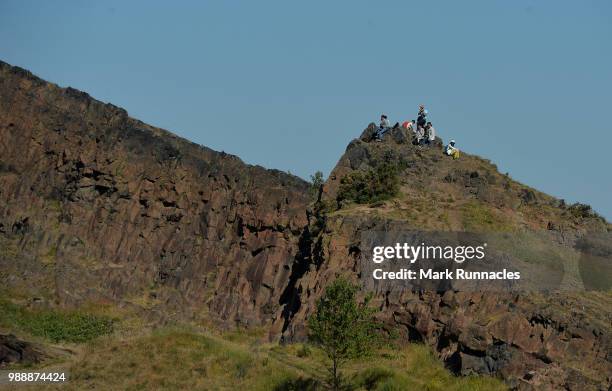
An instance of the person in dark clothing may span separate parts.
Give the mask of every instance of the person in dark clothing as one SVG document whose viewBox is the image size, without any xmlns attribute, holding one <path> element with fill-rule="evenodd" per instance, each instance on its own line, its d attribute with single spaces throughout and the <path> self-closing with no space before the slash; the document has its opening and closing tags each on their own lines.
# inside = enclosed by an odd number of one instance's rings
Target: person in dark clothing
<svg viewBox="0 0 612 391">
<path fill-rule="evenodd" d="M 417 127 L 425 128 L 427 122 L 427 118 L 428 112 L 425 108 L 424 105 L 420 105 L 419 108 L 418 116 L 417 121 Z"/>
</svg>

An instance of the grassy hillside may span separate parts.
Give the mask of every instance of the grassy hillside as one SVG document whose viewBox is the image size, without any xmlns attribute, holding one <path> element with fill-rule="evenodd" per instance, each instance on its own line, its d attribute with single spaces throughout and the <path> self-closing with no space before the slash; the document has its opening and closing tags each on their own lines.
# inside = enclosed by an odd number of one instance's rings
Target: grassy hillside
<svg viewBox="0 0 612 391">
<path fill-rule="evenodd" d="M 192 325 L 178 325 L 149 329 L 128 316 L 122 319 L 114 318 L 114 331 L 109 335 L 106 330 L 91 326 L 92 320 L 109 319 L 101 316 L 79 312 L 78 316 L 68 312 L 36 311 L 5 302 L 0 307 L 0 333 L 12 332 L 24 339 L 33 340 L 53 351 L 60 349 L 69 354 L 56 355 L 41 363 L 27 368 L 68 369 L 71 374 L 70 383 L 55 388 L 65 390 L 99 389 L 152 390 L 232 390 L 236 389 L 255 390 L 314 390 L 325 389 L 327 375 L 323 353 L 315 347 L 307 344 L 278 345 L 264 342 L 257 331 L 219 333 Z M 446 370 L 426 346 L 413 344 L 401 347 L 380 349 L 372 357 L 349 364 L 344 374 L 350 390 L 505 390 L 505 386 L 499 380 L 485 377 L 456 377 Z M 54 316 L 52 330 L 62 330 L 61 338 L 45 332 L 45 319 Z M 79 329 L 78 324 L 87 332 L 76 341 L 67 330 Z M 22 317 L 39 326 L 33 328 L 22 327 Z M 38 387 L 18 386 L 19 390 L 34 389 Z M 23 330 L 38 330 L 34 334 Z"/>
</svg>

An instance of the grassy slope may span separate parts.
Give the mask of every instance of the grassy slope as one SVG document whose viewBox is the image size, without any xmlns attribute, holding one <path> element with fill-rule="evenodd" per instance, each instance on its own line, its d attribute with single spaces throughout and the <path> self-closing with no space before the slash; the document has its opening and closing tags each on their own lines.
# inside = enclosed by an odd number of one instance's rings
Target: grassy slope
<svg viewBox="0 0 612 391">
<path fill-rule="evenodd" d="M 309 345 L 295 344 L 282 346 L 263 342 L 256 331 L 219 334 L 191 326 L 176 326 L 149 330 L 129 315 L 119 320 L 116 316 L 113 334 L 87 332 L 88 342 L 75 341 L 67 331 L 78 329 L 78 321 L 69 313 L 54 314 L 50 311 L 32 311 L 5 303 L 0 308 L 0 333 L 12 332 L 24 339 L 31 340 L 48 347 L 74 353 L 55 357 L 30 368 L 68 369 L 72 375 L 69 384 L 54 388 L 65 390 L 100 389 L 151 390 L 155 389 L 176 390 L 192 389 L 197 390 L 287 390 L 322 389 L 326 378 L 325 359 L 321 351 Z M 484 377 L 457 378 L 447 371 L 425 345 L 409 345 L 396 349 L 382 349 L 372 357 L 348 364 L 344 373 L 355 390 L 502 390 L 507 388 L 498 380 Z M 25 317 L 37 326 L 35 330 L 45 330 L 44 318 L 50 316 L 60 319 L 51 325 L 63 338 L 50 338 L 48 333 L 40 332 L 33 336 L 19 319 Z M 19 385 L 20 390 L 41 388 Z M 91 321 L 83 321 L 86 330 Z"/>
</svg>

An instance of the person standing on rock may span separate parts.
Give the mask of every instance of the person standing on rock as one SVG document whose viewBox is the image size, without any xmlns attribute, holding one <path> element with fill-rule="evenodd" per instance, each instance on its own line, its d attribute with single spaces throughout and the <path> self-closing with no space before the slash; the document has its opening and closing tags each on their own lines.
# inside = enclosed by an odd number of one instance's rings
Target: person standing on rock
<svg viewBox="0 0 612 391">
<path fill-rule="evenodd" d="M 419 104 L 419 109 L 417 121 L 417 127 L 420 127 L 425 128 L 427 120 L 428 111 L 425 108 L 423 104 L 421 104 L 420 106 Z"/>
</svg>

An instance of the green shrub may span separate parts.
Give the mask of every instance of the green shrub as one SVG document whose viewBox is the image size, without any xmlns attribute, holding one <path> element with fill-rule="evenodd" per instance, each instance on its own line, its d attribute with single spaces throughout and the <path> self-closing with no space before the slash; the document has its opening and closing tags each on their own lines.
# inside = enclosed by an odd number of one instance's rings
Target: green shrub
<svg viewBox="0 0 612 391">
<path fill-rule="evenodd" d="M 315 174 L 310 176 L 310 185 L 309 192 L 311 199 L 316 200 L 317 200 L 321 186 L 324 184 L 324 180 L 323 173 L 320 171 L 316 171 Z"/>
<path fill-rule="evenodd" d="M 5 327 L 27 332 L 33 335 L 45 338 L 55 342 L 65 341 L 68 342 L 86 342 L 99 336 L 112 333 L 113 329 L 113 320 L 109 318 L 95 315 L 78 312 L 58 311 L 48 310 L 30 310 L 5 301 L 0 301 L 0 325 Z"/>
<path fill-rule="evenodd" d="M 337 199 L 339 205 L 344 201 L 355 202 L 361 204 L 371 203 L 390 199 L 396 196 L 399 191 L 399 170 L 398 165 L 389 162 L 385 162 L 376 166 L 376 168 L 365 171 L 355 171 L 345 176 L 341 179 Z"/>
<path fill-rule="evenodd" d="M 574 203 L 568 207 L 568 210 L 574 218 L 594 218 L 603 219 L 595 212 L 594 212 L 591 206 L 587 204 L 578 203 Z"/>
</svg>

